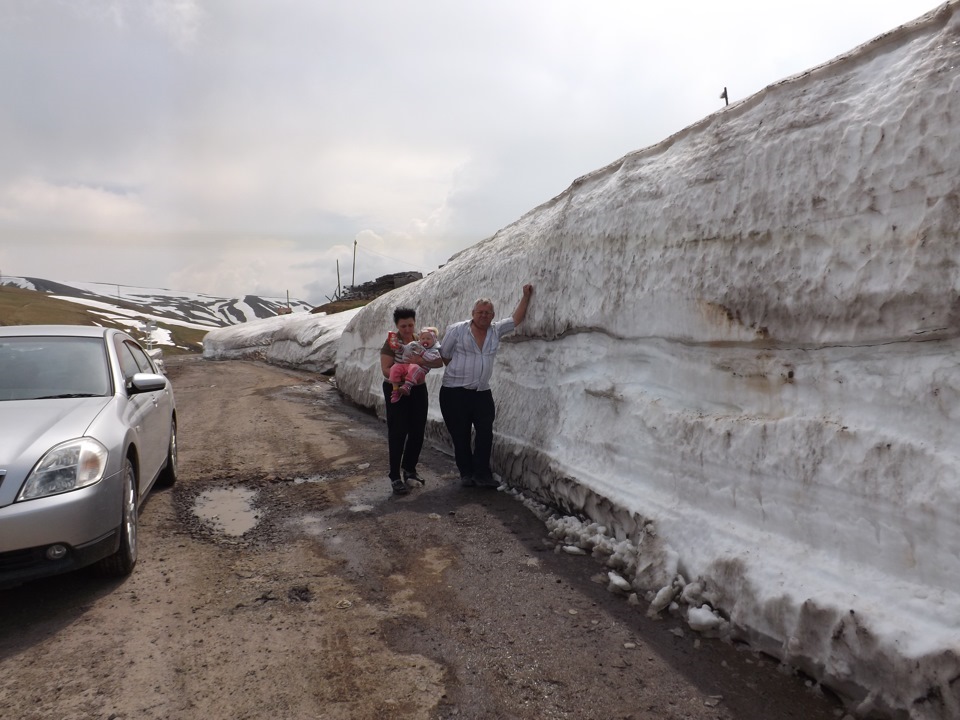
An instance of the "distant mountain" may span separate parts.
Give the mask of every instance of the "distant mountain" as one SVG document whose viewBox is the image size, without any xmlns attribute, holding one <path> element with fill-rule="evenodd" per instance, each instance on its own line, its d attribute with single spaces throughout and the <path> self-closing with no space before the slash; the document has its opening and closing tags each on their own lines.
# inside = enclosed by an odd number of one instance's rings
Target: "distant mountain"
<svg viewBox="0 0 960 720">
<path fill-rule="evenodd" d="M 124 316 L 144 316 L 155 321 L 166 321 L 199 329 L 229 326 L 255 319 L 271 317 L 289 312 L 309 312 L 313 306 L 298 300 L 290 300 L 288 309 L 287 299 L 247 295 L 242 298 L 222 298 L 202 294 L 101 283 L 59 282 L 30 277 L 14 277 L 4 276 L 0 283 L 49 294 L 62 299 L 106 311 L 112 310 Z"/>
</svg>

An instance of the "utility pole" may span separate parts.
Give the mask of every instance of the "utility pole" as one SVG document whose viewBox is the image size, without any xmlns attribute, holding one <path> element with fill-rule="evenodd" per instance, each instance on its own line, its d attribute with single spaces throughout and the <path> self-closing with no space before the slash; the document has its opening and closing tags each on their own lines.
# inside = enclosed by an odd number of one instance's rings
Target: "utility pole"
<svg viewBox="0 0 960 720">
<path fill-rule="evenodd" d="M 354 241 L 353 264 L 352 278 L 351 285 L 351 290 L 355 285 L 355 274 L 356 254 L 357 242 L 356 237 Z"/>
<path fill-rule="evenodd" d="M 337 300 L 339 300 L 341 295 L 341 286 L 339 266 L 339 259 L 336 260 L 337 278 L 338 282 L 336 296 Z"/>
<path fill-rule="evenodd" d="M 725 102 L 725 106 L 729 105 L 728 92 L 727 87 L 725 86 L 721 95 L 720 94 L 720 99 L 723 99 Z"/>
</svg>

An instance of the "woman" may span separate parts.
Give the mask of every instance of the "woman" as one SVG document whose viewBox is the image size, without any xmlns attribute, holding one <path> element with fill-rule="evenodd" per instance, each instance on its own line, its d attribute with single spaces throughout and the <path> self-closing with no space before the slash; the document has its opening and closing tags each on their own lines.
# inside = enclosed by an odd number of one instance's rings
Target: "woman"
<svg viewBox="0 0 960 720">
<path fill-rule="evenodd" d="M 394 310 L 393 318 L 397 329 L 398 347 L 391 347 L 390 338 L 383 345 L 380 356 L 388 434 L 389 460 L 389 477 L 393 492 L 398 495 L 406 495 L 410 490 L 408 482 L 412 481 L 423 484 L 416 470 L 423 443 L 429 403 L 426 384 L 414 385 L 408 395 L 401 395 L 399 401 L 391 402 L 393 387 L 389 380 L 391 367 L 402 360 L 402 346 L 417 339 L 416 330 L 416 313 L 414 309 L 399 307 Z M 442 367 L 442 360 L 425 361 L 417 357 L 406 362 L 421 365 L 425 368 Z"/>
</svg>

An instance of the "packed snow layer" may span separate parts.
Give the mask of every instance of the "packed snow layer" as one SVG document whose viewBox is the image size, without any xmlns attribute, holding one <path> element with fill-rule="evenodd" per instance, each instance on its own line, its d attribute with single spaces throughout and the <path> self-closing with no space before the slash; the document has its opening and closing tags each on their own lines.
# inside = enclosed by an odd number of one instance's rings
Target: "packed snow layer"
<svg viewBox="0 0 960 720">
<path fill-rule="evenodd" d="M 217 329 L 208 332 L 203 339 L 203 356 L 208 359 L 220 360 L 245 358 L 262 360 L 283 366 L 300 368 L 322 373 L 333 372 L 337 349 L 337 342 L 345 326 L 357 313 L 356 309 L 332 315 L 303 313 L 282 315 Z"/>
<path fill-rule="evenodd" d="M 355 401 L 383 411 L 378 355 L 396 305 L 416 306 L 419 324 L 441 326 L 468 317 L 474 298 L 490 295 L 501 317 L 511 313 L 525 281 L 537 287 L 526 320 L 501 348 L 493 381 L 497 407 L 495 465 L 510 483 L 596 523 L 632 550 L 614 553 L 635 586 L 685 601 L 689 619 L 712 626 L 704 606 L 734 634 L 769 650 L 842 692 L 860 715 L 908 713 L 915 718 L 960 718 L 960 272 L 960 12 L 953 2 L 832 62 L 768 88 L 651 147 L 577 180 L 567 191 L 454 258 L 438 272 L 370 303 L 343 331 L 337 356 L 338 386 Z M 442 371 L 431 371 L 431 433 L 444 438 L 435 395 Z"/>
</svg>

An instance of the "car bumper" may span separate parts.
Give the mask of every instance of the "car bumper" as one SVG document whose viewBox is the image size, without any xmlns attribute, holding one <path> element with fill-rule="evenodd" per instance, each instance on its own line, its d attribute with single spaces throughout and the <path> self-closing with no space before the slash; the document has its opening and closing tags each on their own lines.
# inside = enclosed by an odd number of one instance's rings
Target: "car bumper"
<svg viewBox="0 0 960 720">
<path fill-rule="evenodd" d="M 50 497 L 16 503 L 0 509 L 0 586 L 20 583 L 34 578 L 66 572 L 91 564 L 115 551 L 119 540 L 118 530 L 121 518 L 121 495 L 119 475 L 115 475 L 89 487 Z M 47 549 L 54 545 L 62 545 L 67 551 L 61 558 L 47 559 Z"/>
<path fill-rule="evenodd" d="M 7 552 L 0 552 L 0 589 L 13 587 L 29 581 L 76 570 L 92 564 L 116 551 L 119 546 L 120 536 L 119 526 L 102 538 L 81 546 L 68 546 L 66 555 L 58 559 L 49 559 L 46 554 L 49 545 Z"/>
</svg>

